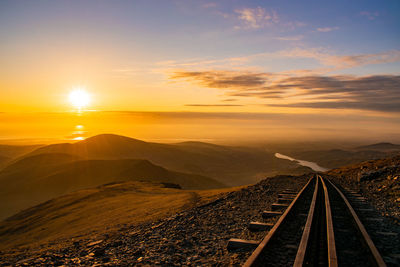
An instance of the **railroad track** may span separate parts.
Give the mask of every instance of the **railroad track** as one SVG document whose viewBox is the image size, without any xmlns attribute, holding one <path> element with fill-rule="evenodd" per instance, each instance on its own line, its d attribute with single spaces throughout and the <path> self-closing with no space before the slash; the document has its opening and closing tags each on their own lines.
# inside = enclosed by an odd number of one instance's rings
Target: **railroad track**
<svg viewBox="0 0 400 267">
<path fill-rule="evenodd" d="M 345 196 L 332 182 L 316 174 L 299 192 L 284 192 L 278 196 L 278 202 L 270 207 L 275 210 L 263 212 L 263 217 L 280 216 L 278 220 L 272 227 L 261 242 L 232 239 L 228 242 L 228 249 L 247 248 L 255 248 L 253 252 L 243 266 L 247 267 L 252 266 L 387 266 L 351 205 Z M 249 224 L 249 230 L 265 230 L 269 229 L 261 222 L 253 222 Z M 285 210 L 279 212 L 280 208 Z"/>
</svg>

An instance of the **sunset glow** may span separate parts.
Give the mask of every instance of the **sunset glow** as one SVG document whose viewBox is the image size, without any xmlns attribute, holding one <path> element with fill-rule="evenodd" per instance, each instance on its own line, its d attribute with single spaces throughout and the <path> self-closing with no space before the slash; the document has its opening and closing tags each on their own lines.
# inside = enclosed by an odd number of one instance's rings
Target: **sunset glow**
<svg viewBox="0 0 400 267">
<path fill-rule="evenodd" d="M 39 1 L 15 1 L 5 0 L 0 3 L 0 31 L 2 38 L 0 60 L 0 137 L 7 139 L 23 124 L 10 121 L 13 116 L 23 117 L 22 122 L 29 125 L 28 114 L 34 111 L 45 127 L 18 132 L 19 137 L 26 138 L 47 126 L 54 129 L 43 133 L 51 137 L 68 138 L 76 125 L 83 124 L 88 135 L 115 131 L 136 137 L 156 139 L 180 135 L 179 139 L 246 138 L 250 135 L 267 139 L 297 138 L 299 133 L 311 139 L 334 135 L 340 138 L 347 138 L 357 132 L 373 133 L 375 140 L 385 136 L 394 141 L 400 140 L 400 74 L 399 5 L 393 1 L 323 1 L 214 1 L 103 1 L 99 4 L 88 1 L 57 1 L 51 4 Z M 61 120 L 50 126 L 45 123 L 49 118 L 48 113 L 70 112 L 71 118 Z M 267 123 L 258 127 L 259 120 Z M 219 128 L 214 131 L 205 130 L 214 127 Z M 160 132 L 159 127 L 169 128 Z"/>
<path fill-rule="evenodd" d="M 70 92 L 69 96 L 69 100 L 72 105 L 76 108 L 81 109 L 88 106 L 91 100 L 91 98 L 90 94 L 83 89 L 79 88 L 77 88 Z"/>
</svg>

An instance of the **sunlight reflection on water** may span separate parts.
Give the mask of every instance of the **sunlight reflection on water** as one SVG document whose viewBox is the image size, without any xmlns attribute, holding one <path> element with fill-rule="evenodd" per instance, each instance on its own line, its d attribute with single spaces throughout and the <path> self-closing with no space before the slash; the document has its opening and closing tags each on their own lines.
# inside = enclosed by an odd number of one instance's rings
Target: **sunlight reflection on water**
<svg viewBox="0 0 400 267">
<path fill-rule="evenodd" d="M 323 172 L 330 170 L 326 168 L 324 168 L 320 166 L 316 163 L 302 160 L 295 159 L 285 155 L 279 153 L 275 153 L 275 157 L 282 159 L 284 159 L 297 162 L 297 164 L 308 167 L 314 170 L 314 171 L 318 171 Z"/>
</svg>

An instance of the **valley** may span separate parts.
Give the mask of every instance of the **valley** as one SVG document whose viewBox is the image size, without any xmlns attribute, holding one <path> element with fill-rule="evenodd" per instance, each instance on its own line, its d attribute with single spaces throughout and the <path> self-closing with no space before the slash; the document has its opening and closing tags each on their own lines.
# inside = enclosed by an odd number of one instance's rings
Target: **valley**
<svg viewBox="0 0 400 267">
<path fill-rule="evenodd" d="M 315 171 L 306 166 L 322 168 L 318 164 L 326 164 L 335 168 L 324 173 L 339 183 L 366 191 L 362 194 L 371 198 L 371 202 L 387 216 L 394 220 L 399 220 L 398 199 L 398 157 L 390 158 L 398 152 L 396 145 L 371 145 L 343 150 L 312 150 L 293 149 L 285 152 L 302 160 L 296 160 L 284 155 L 277 157 L 266 149 L 240 146 L 224 146 L 198 142 L 188 142 L 172 144 L 149 143 L 123 136 L 104 134 L 73 143 L 55 144 L 16 149 L 11 154 L 3 153 L 7 160 L 0 172 L 0 250 L 13 262 L 28 262 L 39 264 L 46 262 L 72 264 L 78 261 L 82 264 L 121 264 L 137 261 L 143 254 L 143 262 L 151 263 L 160 257 L 166 263 L 179 260 L 166 257 L 157 252 L 156 246 L 169 246 L 169 241 L 157 241 L 158 237 L 167 236 L 173 241 L 180 235 L 174 230 L 169 231 L 164 225 L 172 224 L 183 229 L 193 220 L 196 231 L 186 230 L 192 240 L 200 238 L 203 247 L 212 245 L 207 239 L 216 240 L 218 245 L 209 250 L 205 249 L 198 250 L 193 246 L 182 248 L 200 263 L 206 264 L 197 253 L 211 253 L 227 263 L 233 260 L 223 249 L 228 235 L 220 234 L 219 239 L 214 235 L 226 228 L 231 220 L 235 225 L 227 234 L 240 233 L 246 221 L 238 221 L 238 214 L 254 214 L 254 210 L 262 207 L 257 199 L 264 199 L 269 204 L 280 190 L 289 187 L 299 188 Z M 138 242 L 145 242 L 141 252 L 132 252 L 137 258 L 117 256 L 127 243 L 137 247 Z M 211 225 L 207 223 L 221 224 L 209 233 Z M 105 245 L 105 253 L 95 252 Z M 350 163 L 357 164 L 337 168 Z M 200 215 L 206 210 L 207 217 Z M 12 151 L 12 147 L 7 147 L 7 151 Z M 139 238 L 143 234 L 149 237 Z M 211 262 L 218 258 L 210 258 Z M 6 259 L 0 257 L 0 262 Z M 373 160 L 380 157 L 385 159 Z"/>
</svg>

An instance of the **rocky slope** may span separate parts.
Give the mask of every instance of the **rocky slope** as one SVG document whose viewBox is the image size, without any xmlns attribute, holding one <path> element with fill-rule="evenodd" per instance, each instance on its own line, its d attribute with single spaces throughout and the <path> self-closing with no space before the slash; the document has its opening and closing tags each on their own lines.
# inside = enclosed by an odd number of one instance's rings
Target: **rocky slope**
<svg viewBox="0 0 400 267">
<path fill-rule="evenodd" d="M 120 226 L 117 230 L 100 233 L 94 233 L 89 237 L 82 238 L 77 237 L 66 239 L 55 240 L 37 247 L 5 249 L 0 254 L 0 262 L 4 265 L 37 265 L 41 264 L 62 265 L 90 265 L 94 264 L 109 265 L 175 265 L 179 266 L 198 265 L 222 265 L 237 264 L 241 262 L 248 256 L 248 252 L 229 253 L 226 248 L 228 238 L 242 238 L 261 239 L 264 233 L 252 234 L 246 229 L 248 223 L 252 220 L 260 220 L 262 211 L 267 208 L 276 200 L 278 192 L 282 191 L 287 188 L 298 190 L 303 186 L 310 176 L 293 177 L 289 176 L 279 176 L 274 178 L 267 179 L 255 185 L 247 187 L 238 191 L 227 193 L 211 203 L 192 208 L 163 219 L 138 224 L 134 222 Z"/>
<path fill-rule="evenodd" d="M 206 204 L 201 204 L 162 218 L 138 223 L 134 222 L 126 223 L 113 230 L 94 233 L 90 235 L 71 237 L 67 239 L 60 239 L 38 246 L 6 248 L 0 254 L 0 262 L 4 265 L 98 265 L 113 266 L 117 265 L 160 266 L 197 266 L 201 265 L 214 266 L 241 265 L 251 253 L 243 251 L 228 252 L 226 248 L 229 238 L 239 238 L 255 240 L 261 240 L 266 233 L 252 233 L 247 230 L 248 222 L 261 220 L 261 212 L 269 208 L 277 200 L 277 194 L 285 189 L 292 189 L 298 191 L 310 178 L 312 174 L 300 176 L 279 176 L 266 179 L 254 185 L 249 186 L 236 191 L 225 193 L 215 200 Z M 394 233 L 400 233 L 398 224 L 399 204 L 400 156 L 392 158 L 366 162 L 330 171 L 323 175 L 331 178 L 335 183 L 345 188 L 354 189 L 366 197 L 368 203 L 379 210 L 385 218 L 386 229 Z M 276 218 L 268 221 L 274 223 Z"/>
<path fill-rule="evenodd" d="M 347 187 L 360 192 L 363 195 L 368 198 L 371 203 L 386 216 L 390 217 L 400 225 L 400 155 L 394 157 L 384 159 L 367 161 L 362 163 L 348 166 L 332 170 L 326 173 L 336 182 L 344 187 Z"/>
</svg>

